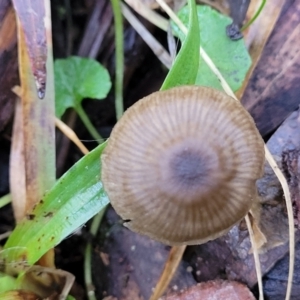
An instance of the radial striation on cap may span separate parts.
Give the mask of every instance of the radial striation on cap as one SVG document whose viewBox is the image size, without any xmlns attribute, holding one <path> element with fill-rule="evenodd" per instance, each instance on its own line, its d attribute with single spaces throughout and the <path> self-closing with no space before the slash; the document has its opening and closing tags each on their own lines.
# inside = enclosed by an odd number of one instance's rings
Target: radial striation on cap
<svg viewBox="0 0 300 300">
<path fill-rule="evenodd" d="M 102 181 L 112 205 L 116 211 L 126 222 L 126 226 L 133 230 L 170 245 L 187 244 L 199 244 L 218 237 L 244 217 L 249 210 L 256 195 L 256 180 L 262 176 L 264 161 L 264 144 L 251 117 L 241 104 L 219 91 L 204 87 L 184 86 L 154 93 L 139 101 L 126 111 L 124 115 L 114 128 L 102 157 Z"/>
</svg>

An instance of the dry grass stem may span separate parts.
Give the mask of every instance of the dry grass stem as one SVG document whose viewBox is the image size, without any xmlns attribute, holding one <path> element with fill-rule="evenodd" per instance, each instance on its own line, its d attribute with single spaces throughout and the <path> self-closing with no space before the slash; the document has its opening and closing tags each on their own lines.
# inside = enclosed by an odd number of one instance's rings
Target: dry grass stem
<svg viewBox="0 0 300 300">
<path fill-rule="evenodd" d="M 145 42 L 151 49 L 160 61 L 169 69 L 171 68 L 172 63 L 172 59 L 168 52 L 164 49 L 164 48 L 153 36 L 147 29 L 134 15 L 127 6 L 122 3 L 121 4 L 122 13 L 127 20 L 138 33 Z"/>
<path fill-rule="evenodd" d="M 221 13 L 225 15 L 229 15 L 229 7 L 228 3 L 225 3 L 228 1 L 224 1 L 200 0 L 200 3 L 203 4 L 208 5 L 212 7 Z"/>
<path fill-rule="evenodd" d="M 291 295 L 293 276 L 294 271 L 295 251 L 295 245 L 294 218 L 291 198 L 289 188 L 286 179 L 281 171 L 266 145 L 265 146 L 265 151 L 268 162 L 280 182 L 283 189 L 284 194 L 287 208 L 289 227 L 289 253 L 290 251 L 289 267 L 288 282 L 286 296 L 285 300 L 289 300 Z"/>
<path fill-rule="evenodd" d="M 252 227 L 248 213 L 245 217 L 245 219 L 249 233 L 250 239 L 252 246 L 255 265 L 257 276 L 257 278 L 262 278 L 262 274 L 261 269 L 258 252 L 258 246 L 255 240 L 254 235 L 252 228 Z M 259 300 L 264 300 L 263 289 L 262 281 L 260 280 L 258 280 L 259 294 Z"/>
<path fill-rule="evenodd" d="M 62 133 L 66 136 L 78 147 L 81 152 L 85 155 L 89 153 L 89 151 L 80 140 L 74 131 L 67 125 L 64 122 L 57 118 L 55 118 L 55 125 L 60 129 Z"/>
<path fill-rule="evenodd" d="M 162 295 L 168 286 L 174 275 L 182 258 L 184 252 L 186 248 L 186 244 L 182 246 L 178 246 L 172 247 L 166 264 L 165 263 L 164 269 L 157 284 L 153 293 L 149 300 L 158 300 Z"/>
<path fill-rule="evenodd" d="M 67 125 L 62 121 L 59 119 L 55 117 L 55 125 L 60 129 L 63 134 L 67 137 L 78 147 L 81 152 L 85 155 L 89 153 L 89 151 L 80 140 L 74 131 Z M 21 93 L 21 87 L 19 86 L 15 86 L 12 90 L 16 95 L 20 97 Z"/>
<path fill-rule="evenodd" d="M 161 29 L 165 31 L 167 31 L 168 25 L 168 20 L 167 20 L 144 4 L 141 0 L 125 0 L 126 3 L 138 13 L 142 16 L 147 20 Z"/>
</svg>

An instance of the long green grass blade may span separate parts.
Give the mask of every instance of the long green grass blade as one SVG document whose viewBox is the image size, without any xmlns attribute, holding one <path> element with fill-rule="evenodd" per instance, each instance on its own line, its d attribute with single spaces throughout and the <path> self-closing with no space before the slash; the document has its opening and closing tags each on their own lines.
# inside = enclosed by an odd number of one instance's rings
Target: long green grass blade
<svg viewBox="0 0 300 300">
<path fill-rule="evenodd" d="M 6 255 L 6 262 L 16 260 L 5 253 L 11 248 L 18 247 L 27 248 L 27 257 L 21 257 L 30 265 L 34 264 L 41 256 L 64 239 L 81 226 L 101 210 L 109 201 L 103 189 L 100 179 L 100 156 L 105 147 L 106 142 L 96 148 L 91 152 L 79 161 L 66 173 L 58 180 L 54 186 L 40 201 L 26 218 L 18 224 L 5 245 L 4 249 L 0 254 L 0 263 L 2 256 Z"/>
<path fill-rule="evenodd" d="M 160 90 L 165 90 L 175 86 L 186 85 L 190 85 L 195 84 L 195 82 L 198 70 L 199 61 L 199 57 L 200 37 L 198 20 L 195 2 L 194 0 L 188 0 L 189 8 L 189 23 L 188 32 L 186 37 L 182 44 L 181 50 L 179 52 L 170 71 L 169 72 Z"/>
</svg>

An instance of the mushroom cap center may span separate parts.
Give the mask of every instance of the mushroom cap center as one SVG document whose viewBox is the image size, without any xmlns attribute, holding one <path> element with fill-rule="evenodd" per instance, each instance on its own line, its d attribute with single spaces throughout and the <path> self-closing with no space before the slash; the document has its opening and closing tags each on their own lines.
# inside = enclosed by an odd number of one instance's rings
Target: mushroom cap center
<svg viewBox="0 0 300 300">
<path fill-rule="evenodd" d="M 207 174 L 207 165 L 199 153 L 188 149 L 183 149 L 182 151 L 176 154 L 171 158 L 170 165 L 170 170 L 172 175 L 172 179 L 179 184 L 188 187 L 192 187 L 196 185 L 203 184 L 205 179 L 205 175 Z"/>
<path fill-rule="evenodd" d="M 186 137 L 176 143 L 170 143 L 170 147 L 166 146 L 164 153 L 161 153 L 160 160 L 156 162 L 157 166 L 152 170 L 159 170 L 156 179 L 156 186 L 165 196 L 164 202 L 171 200 L 180 203 L 197 203 L 205 201 L 205 197 L 224 181 L 224 174 L 228 178 L 233 176 L 234 170 L 230 169 L 224 173 L 220 172 L 227 165 L 223 163 L 223 154 L 214 150 L 215 146 L 208 143 L 204 144 L 198 140 L 190 137 Z M 151 172 L 149 168 L 149 173 Z"/>
</svg>

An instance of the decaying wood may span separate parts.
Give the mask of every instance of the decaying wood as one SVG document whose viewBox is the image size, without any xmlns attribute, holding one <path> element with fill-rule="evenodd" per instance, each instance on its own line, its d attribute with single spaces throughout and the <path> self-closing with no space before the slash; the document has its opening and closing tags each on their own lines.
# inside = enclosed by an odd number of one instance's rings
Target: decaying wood
<svg viewBox="0 0 300 300">
<path fill-rule="evenodd" d="M 0 133 L 3 129 L 11 119 L 13 115 L 15 102 L 15 96 L 11 90 L 14 85 L 18 84 L 18 73 L 17 50 L 17 42 L 16 29 L 15 14 L 13 9 L 9 0 L 2 0 L 0 3 L 0 71 L 0 113 Z"/>
<path fill-rule="evenodd" d="M 269 40 L 264 50 L 258 66 L 255 70 L 243 97 L 242 102 L 254 118 L 261 134 L 265 136 L 278 127 L 290 113 L 294 111 L 299 106 L 300 84 L 300 53 L 299 49 L 300 37 L 300 1 L 294 1 L 283 11 Z"/>
</svg>

